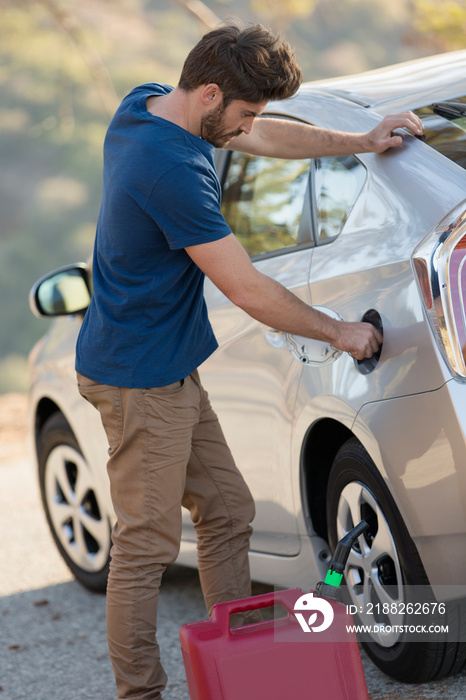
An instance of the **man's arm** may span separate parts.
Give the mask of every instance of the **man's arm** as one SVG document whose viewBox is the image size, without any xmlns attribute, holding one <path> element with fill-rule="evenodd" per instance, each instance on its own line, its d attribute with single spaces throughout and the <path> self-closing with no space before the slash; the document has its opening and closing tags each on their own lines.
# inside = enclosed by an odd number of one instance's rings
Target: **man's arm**
<svg viewBox="0 0 466 700">
<path fill-rule="evenodd" d="M 232 139 L 228 146 L 229 149 L 264 156 L 292 159 L 298 159 L 331 156 L 341 156 L 366 152 L 381 153 L 389 148 L 399 146 L 402 142 L 402 136 L 391 133 L 398 128 L 407 128 L 417 135 L 423 134 L 422 120 L 410 111 L 398 114 L 385 116 L 370 132 L 356 134 L 325 129 L 296 121 L 271 118 L 257 118 L 250 133 L 244 133 Z"/>
<path fill-rule="evenodd" d="M 337 321 L 318 311 L 302 301 L 278 282 L 256 270 L 244 249 L 234 235 L 230 235 L 217 241 L 186 248 L 187 253 L 198 266 L 225 295 L 236 305 L 257 320 L 273 329 L 325 341 L 337 348 L 350 353 L 357 359 L 373 356 L 382 341 L 382 336 L 371 324 Z"/>
</svg>

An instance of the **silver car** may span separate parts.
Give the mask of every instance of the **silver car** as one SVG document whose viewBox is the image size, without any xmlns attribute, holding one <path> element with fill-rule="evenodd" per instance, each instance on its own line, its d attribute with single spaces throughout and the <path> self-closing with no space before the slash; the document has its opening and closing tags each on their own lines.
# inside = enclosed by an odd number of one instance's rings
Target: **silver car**
<svg viewBox="0 0 466 700">
<path fill-rule="evenodd" d="M 201 367 L 202 376 L 238 464 L 254 496 L 257 510 L 250 559 L 254 579 L 283 587 L 312 588 L 323 578 L 337 541 L 364 518 L 370 529 L 355 542 L 346 565 L 345 594 L 357 621 L 373 626 L 362 641 L 374 662 L 388 674 L 405 681 L 425 681 L 459 671 L 466 659 L 466 646 L 458 635 L 440 633 L 414 641 L 400 621 L 408 621 L 418 602 L 411 590 L 430 590 L 433 602 L 426 611 L 433 614 L 437 601 L 452 601 L 466 582 L 466 51 L 416 61 L 361 75 L 306 84 L 292 100 L 268 105 L 267 117 L 280 116 L 338 130 L 361 132 L 371 129 L 385 114 L 412 109 L 424 120 L 425 137 L 403 133 L 403 145 L 386 153 L 304 160 L 279 160 L 220 150 L 217 155 L 225 217 L 259 269 L 329 315 L 349 321 L 369 320 L 383 330 L 383 350 L 368 361 L 358 362 L 322 342 L 284 334 L 255 321 L 228 301 L 207 279 L 205 289 L 211 320 L 221 348 Z M 87 587 L 100 591 L 106 586 L 113 515 L 106 473 L 107 445 L 97 412 L 78 396 L 74 371 L 74 343 L 92 291 L 88 265 L 80 263 L 47 274 L 31 290 L 31 307 L 38 316 L 58 317 L 31 353 L 30 431 L 34 439 L 43 504 L 57 546 L 75 576 Z M 179 563 L 196 566 L 196 547 L 194 530 L 186 512 Z M 461 620 L 452 616 L 450 624 L 461 630 Z"/>
</svg>

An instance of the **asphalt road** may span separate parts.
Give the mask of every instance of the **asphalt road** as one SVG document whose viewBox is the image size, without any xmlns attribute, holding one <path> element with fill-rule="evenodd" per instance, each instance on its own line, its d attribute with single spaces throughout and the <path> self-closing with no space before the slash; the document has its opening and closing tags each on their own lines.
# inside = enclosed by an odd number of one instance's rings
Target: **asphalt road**
<svg viewBox="0 0 466 700">
<path fill-rule="evenodd" d="M 112 671 L 108 658 L 105 629 L 105 596 L 89 593 L 74 580 L 55 549 L 41 509 L 33 463 L 26 450 L 24 428 L 25 396 L 0 397 L 0 700 L 115 700 L 116 695 Z M 185 622 L 205 619 L 205 610 L 196 571 L 175 565 L 165 572 L 161 593 L 158 631 L 164 665 L 169 676 L 169 683 L 165 696 L 167 700 L 189 700 L 179 640 L 179 628 Z M 363 654 L 363 662 L 370 700 L 439 699 L 466 700 L 466 673 L 439 682 L 413 686 L 399 684 L 386 677 Z M 253 593 L 258 594 L 270 588 L 255 583 Z M 311 700 L 312 679 L 308 679 Z"/>
</svg>

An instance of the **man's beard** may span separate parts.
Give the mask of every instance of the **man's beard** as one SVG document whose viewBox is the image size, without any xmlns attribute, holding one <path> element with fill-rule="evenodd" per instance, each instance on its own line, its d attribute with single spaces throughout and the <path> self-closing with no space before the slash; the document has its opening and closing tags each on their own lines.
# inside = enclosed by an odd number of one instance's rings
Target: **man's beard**
<svg viewBox="0 0 466 700">
<path fill-rule="evenodd" d="M 233 132 L 223 132 L 223 118 L 225 110 L 223 103 L 221 103 L 218 107 L 208 114 L 202 117 L 200 129 L 200 136 L 206 141 L 210 143 L 217 148 L 222 148 L 233 138 L 243 133 L 241 129 L 239 129 Z"/>
</svg>

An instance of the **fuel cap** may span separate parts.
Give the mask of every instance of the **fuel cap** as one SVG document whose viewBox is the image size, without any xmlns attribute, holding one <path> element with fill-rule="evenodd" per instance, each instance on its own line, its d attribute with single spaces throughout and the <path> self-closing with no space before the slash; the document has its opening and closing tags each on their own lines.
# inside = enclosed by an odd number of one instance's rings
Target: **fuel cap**
<svg viewBox="0 0 466 700">
<path fill-rule="evenodd" d="M 373 354 L 370 358 L 365 358 L 361 360 L 354 359 L 355 365 L 359 372 L 366 375 L 372 372 L 377 365 L 380 358 L 383 344 L 381 344 L 377 352 Z M 380 314 L 374 309 L 369 309 L 363 316 L 361 320 L 363 322 L 371 323 L 379 332 L 383 334 L 383 323 Z"/>
</svg>

